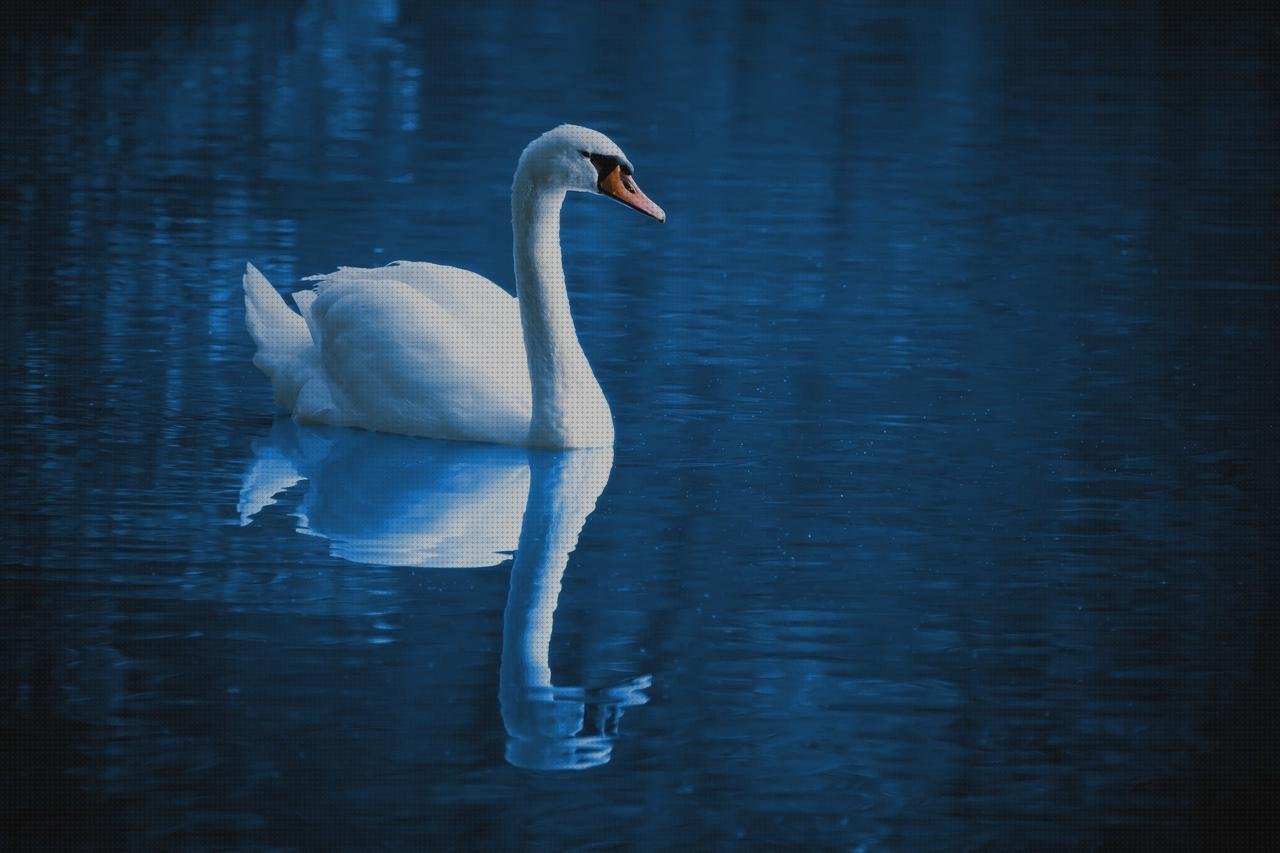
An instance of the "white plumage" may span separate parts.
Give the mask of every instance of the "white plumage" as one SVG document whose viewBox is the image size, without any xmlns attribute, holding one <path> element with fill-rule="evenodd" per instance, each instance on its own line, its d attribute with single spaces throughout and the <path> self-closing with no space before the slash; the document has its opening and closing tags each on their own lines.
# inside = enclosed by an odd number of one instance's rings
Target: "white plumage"
<svg viewBox="0 0 1280 853">
<path fill-rule="evenodd" d="M 569 309 L 559 245 L 560 208 L 567 191 L 603 192 L 661 221 L 666 217 L 633 183 L 630 163 L 610 139 L 585 128 L 563 125 L 531 142 L 520 159 L 512 189 L 514 261 L 518 300 L 487 279 L 466 270 L 427 263 L 399 262 L 377 269 L 341 268 L 333 274 L 310 277 L 316 287 L 292 294 L 299 313 L 294 313 L 252 263 L 244 275 L 247 327 L 259 347 L 253 361 L 272 381 L 277 402 L 301 422 L 355 427 L 408 435 L 548 447 L 611 447 L 613 431 L 610 409 L 580 346 Z"/>
</svg>

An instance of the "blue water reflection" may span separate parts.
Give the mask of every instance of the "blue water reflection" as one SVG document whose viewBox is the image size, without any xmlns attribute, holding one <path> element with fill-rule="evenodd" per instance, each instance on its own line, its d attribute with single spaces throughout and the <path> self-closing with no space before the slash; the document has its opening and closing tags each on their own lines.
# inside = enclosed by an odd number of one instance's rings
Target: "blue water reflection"
<svg viewBox="0 0 1280 853">
<path fill-rule="evenodd" d="M 432 441 L 339 428 L 301 427 L 288 418 L 279 418 L 267 437 L 253 441 L 253 459 L 244 476 L 236 511 L 245 525 L 282 493 L 305 481 L 305 493 L 295 510 L 298 531 L 329 539 L 331 555 L 359 563 L 448 568 L 494 567 L 515 553 L 529 490 L 529 456 L 523 449 L 458 442 Z"/>
<path fill-rule="evenodd" d="M 1271 678 L 1277 464 L 1274 423 L 1276 296 L 1276 54 L 1259 15 L 1172 3 L 658 2 L 624 10 L 559 3 L 198 3 L 24 6 L 5 41 L 0 169 L 0 390 L 6 405 L 0 437 L 0 766 L 0 846 L 160 848 L 526 849 L 637 848 L 988 849 L 1203 847 L 1270 808 Z M 509 187 L 517 153 L 533 136 L 565 120 L 600 128 L 627 150 L 642 186 L 670 215 L 661 228 L 599 198 L 570 198 L 561 231 L 575 323 L 617 421 L 612 469 L 575 475 L 576 459 L 293 427 L 278 420 L 243 326 L 239 276 L 251 260 L 284 292 L 310 274 L 412 258 L 466 267 L 511 288 Z"/>
<path fill-rule="evenodd" d="M 295 512 L 299 531 L 330 540 L 330 554 L 353 562 L 439 568 L 475 568 L 495 565 L 515 553 L 503 625 L 500 689 L 503 722 L 509 737 L 506 756 L 512 764 L 534 770 L 584 769 L 608 762 L 623 709 L 646 703 L 650 676 L 638 676 L 592 689 L 553 684 L 550 662 L 550 641 L 564 573 L 583 526 L 609 478 L 613 460 L 612 449 L 555 452 L 411 438 L 336 428 L 300 427 L 289 418 L 279 418 L 267 438 L 253 442 L 254 460 L 245 474 L 237 509 L 245 525 L 282 493 L 305 481 L 306 492 Z"/>
<path fill-rule="evenodd" d="M 556 453 L 531 450 L 532 475 L 517 554 L 511 572 L 511 586 L 504 617 L 500 694 L 503 720 L 509 737 L 505 756 L 513 765 L 533 769 L 585 769 L 608 762 L 623 710 L 648 701 L 644 691 L 653 684 L 650 676 L 637 676 L 597 689 L 553 685 L 550 661 L 550 645 L 554 616 L 569 555 L 608 478 L 612 464 L 611 450 L 581 450 Z"/>
</svg>

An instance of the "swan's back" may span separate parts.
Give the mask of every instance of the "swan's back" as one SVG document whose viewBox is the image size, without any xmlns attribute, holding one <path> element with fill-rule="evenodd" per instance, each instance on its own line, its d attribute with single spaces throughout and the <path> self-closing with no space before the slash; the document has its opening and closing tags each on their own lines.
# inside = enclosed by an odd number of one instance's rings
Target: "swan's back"
<svg viewBox="0 0 1280 853">
<path fill-rule="evenodd" d="M 398 282 L 409 286 L 441 308 L 457 322 L 474 329 L 494 334 L 513 333 L 518 341 L 522 335 L 516 298 L 491 281 L 469 270 L 424 262 L 397 261 L 383 267 L 375 268 L 340 267 L 335 273 L 310 276 L 303 280 L 317 282 L 315 289 L 319 295 L 329 289 L 350 285 L 360 286 L 385 282 Z"/>
</svg>

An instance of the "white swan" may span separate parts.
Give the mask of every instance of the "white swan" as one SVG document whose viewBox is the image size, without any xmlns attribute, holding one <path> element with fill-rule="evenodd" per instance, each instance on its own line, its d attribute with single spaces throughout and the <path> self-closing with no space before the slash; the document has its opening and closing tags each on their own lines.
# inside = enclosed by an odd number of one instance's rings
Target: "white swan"
<svg viewBox="0 0 1280 853">
<path fill-rule="evenodd" d="M 609 406 L 577 339 L 569 307 L 559 243 L 560 210 L 567 191 L 603 193 L 662 222 L 666 214 L 640 191 L 632 178 L 632 166 L 618 146 L 600 132 L 565 124 L 534 140 L 521 154 L 512 187 L 514 269 L 518 300 L 476 273 L 434 264 L 400 262 L 377 269 L 340 268 L 335 274 L 311 277 L 316 288 L 292 294 L 301 315 L 292 311 L 261 273 L 249 263 L 244 278 L 247 326 L 258 347 L 253 362 L 272 380 L 276 401 L 301 421 L 420 436 L 556 448 L 613 446 L 613 426 Z"/>
</svg>

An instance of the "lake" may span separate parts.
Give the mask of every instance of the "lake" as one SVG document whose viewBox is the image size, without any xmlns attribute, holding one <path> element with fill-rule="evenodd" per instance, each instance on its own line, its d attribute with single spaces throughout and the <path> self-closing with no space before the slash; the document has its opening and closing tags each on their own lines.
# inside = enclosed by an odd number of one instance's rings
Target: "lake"
<svg viewBox="0 0 1280 853">
<path fill-rule="evenodd" d="M 22 7 L 6 15 L 2 175 L 4 394 L 0 693 L 1 841 L 17 846 L 236 849 L 802 848 L 859 850 L 1174 847 L 1248 833 L 1268 777 L 1277 464 L 1274 418 L 1278 293 L 1275 53 L 1257 20 L 1165 4 L 888 3 L 408 4 L 384 2 Z M 663 226 L 602 199 L 572 196 L 563 208 L 563 250 L 577 328 L 616 420 L 613 453 L 528 451 L 296 425 L 278 414 L 245 330 L 240 278 L 250 260 L 285 294 L 306 275 L 409 258 L 462 266 L 513 290 L 509 197 L 514 162 L 527 141 L 561 121 L 592 126 L 616 139 L 668 219 Z"/>
</svg>

